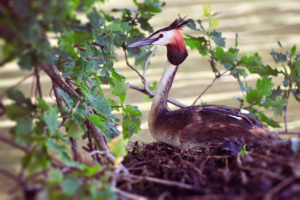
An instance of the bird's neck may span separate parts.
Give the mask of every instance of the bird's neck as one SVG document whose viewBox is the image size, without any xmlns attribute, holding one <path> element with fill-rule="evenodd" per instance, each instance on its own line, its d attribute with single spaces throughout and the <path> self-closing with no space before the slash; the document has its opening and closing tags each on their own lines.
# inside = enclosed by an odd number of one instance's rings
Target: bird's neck
<svg viewBox="0 0 300 200">
<path fill-rule="evenodd" d="M 157 113 L 160 111 L 164 111 L 168 110 L 167 103 L 169 92 L 171 88 L 173 82 L 178 68 L 178 65 L 174 65 L 170 62 L 168 61 L 165 67 L 163 74 L 159 83 L 152 103 L 151 112 L 152 114 Z"/>
</svg>

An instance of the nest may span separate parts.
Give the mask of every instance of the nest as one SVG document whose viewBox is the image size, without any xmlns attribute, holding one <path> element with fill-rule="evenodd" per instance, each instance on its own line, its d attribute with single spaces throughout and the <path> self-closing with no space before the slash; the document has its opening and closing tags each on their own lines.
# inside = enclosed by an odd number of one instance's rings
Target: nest
<svg viewBox="0 0 300 200">
<path fill-rule="evenodd" d="M 125 159 L 123 163 L 133 176 L 118 182 L 118 187 L 131 193 L 154 199 L 243 199 L 300 199 L 300 149 L 293 151 L 290 142 L 280 143 L 270 146 L 263 145 L 256 147 L 247 148 L 246 153 L 237 155 L 242 147 L 241 141 L 230 142 L 228 140 L 219 145 L 203 146 L 184 151 L 174 148 L 163 143 L 151 143 L 147 144 L 135 142 L 131 144 L 132 148 L 128 151 L 128 155 Z"/>
</svg>

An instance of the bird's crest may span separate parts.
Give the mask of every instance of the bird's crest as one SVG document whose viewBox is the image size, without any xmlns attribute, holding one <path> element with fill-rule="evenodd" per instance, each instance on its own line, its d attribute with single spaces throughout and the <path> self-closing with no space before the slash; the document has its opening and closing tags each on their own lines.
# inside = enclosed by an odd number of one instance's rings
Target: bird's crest
<svg viewBox="0 0 300 200">
<path fill-rule="evenodd" d="M 185 25 L 191 21 L 191 19 L 185 20 L 185 16 L 184 18 L 180 18 L 175 20 L 170 26 L 166 27 L 154 32 L 154 33 L 149 36 L 150 39 L 153 35 L 154 35 L 160 32 L 173 30 L 174 29 L 180 29 Z"/>
</svg>

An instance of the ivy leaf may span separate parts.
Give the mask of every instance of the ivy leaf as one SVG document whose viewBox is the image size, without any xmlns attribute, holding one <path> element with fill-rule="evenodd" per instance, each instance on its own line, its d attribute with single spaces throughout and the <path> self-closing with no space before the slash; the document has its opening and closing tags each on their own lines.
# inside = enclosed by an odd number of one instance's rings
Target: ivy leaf
<svg viewBox="0 0 300 200">
<path fill-rule="evenodd" d="M 126 106 L 123 110 L 123 115 L 122 126 L 123 130 L 124 138 L 129 138 L 131 137 L 133 133 L 138 133 L 138 131 L 142 129 L 140 127 L 141 123 L 141 119 L 142 115 L 137 106 L 127 105 Z"/>
<path fill-rule="evenodd" d="M 57 131 L 58 130 L 58 126 L 61 124 L 58 120 L 58 115 L 55 108 L 51 107 L 53 108 L 50 108 L 49 112 L 44 114 L 42 118 L 43 118 L 43 119 L 47 125 L 48 130 L 50 135 L 54 135 Z"/>
<path fill-rule="evenodd" d="M 38 100 L 38 104 L 37 107 L 43 110 L 48 111 L 50 109 L 47 103 L 42 99 L 38 97 L 37 100 Z"/>
<path fill-rule="evenodd" d="M 114 78 L 114 85 L 110 84 L 110 88 L 112 89 L 111 95 L 112 94 L 119 97 L 122 104 L 125 100 L 126 96 L 126 92 L 129 88 L 130 87 L 130 83 L 125 83 L 125 80 L 120 81 L 116 78 Z"/>
<path fill-rule="evenodd" d="M 70 106 L 71 107 L 73 107 L 73 103 L 75 103 L 73 101 L 68 94 L 69 93 L 67 93 L 60 88 L 61 87 L 57 87 L 55 88 L 56 90 L 63 99 L 65 100 L 66 104 Z"/>
<path fill-rule="evenodd" d="M 272 82 L 272 78 L 267 78 L 269 77 L 265 76 L 263 77 L 261 78 L 263 79 L 258 79 L 257 84 L 256 82 L 256 87 L 258 91 L 259 91 L 261 96 L 268 96 L 272 94 L 271 90 L 274 86 L 274 84 Z"/>
</svg>

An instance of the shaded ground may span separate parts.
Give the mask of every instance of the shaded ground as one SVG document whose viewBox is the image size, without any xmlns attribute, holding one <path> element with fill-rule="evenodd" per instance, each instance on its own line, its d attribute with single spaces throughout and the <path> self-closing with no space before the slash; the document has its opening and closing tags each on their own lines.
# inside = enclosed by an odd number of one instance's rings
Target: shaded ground
<svg viewBox="0 0 300 200">
<path fill-rule="evenodd" d="M 232 146 L 239 148 L 242 146 L 232 143 L 223 145 L 202 147 L 187 151 L 182 151 L 161 143 L 142 144 L 135 141 L 124 162 L 125 166 L 129 169 L 130 173 L 144 177 L 143 179 L 125 179 L 132 183 L 132 191 L 127 190 L 136 194 L 155 199 L 258 199 L 300 199 L 300 149 L 296 152 L 291 151 L 291 143 L 287 142 L 271 146 L 261 146 L 247 149 L 247 154 L 243 156 L 231 156 L 236 153 L 230 150 Z M 124 181 L 119 183 L 118 188 L 127 189 L 127 183 Z M 159 183 L 147 177 L 154 177 L 163 180 Z"/>
</svg>

